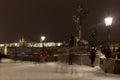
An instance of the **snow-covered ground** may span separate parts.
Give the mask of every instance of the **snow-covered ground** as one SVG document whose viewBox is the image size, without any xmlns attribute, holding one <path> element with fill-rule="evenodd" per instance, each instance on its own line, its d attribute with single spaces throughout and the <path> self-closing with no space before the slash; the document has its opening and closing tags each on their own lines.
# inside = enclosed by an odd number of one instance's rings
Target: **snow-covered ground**
<svg viewBox="0 0 120 80">
<path fill-rule="evenodd" d="M 7 59 L 3 59 L 2 62 L 1 64 L 0 62 L 0 80 L 120 80 L 120 75 L 112 74 L 108 73 L 104 73 L 100 68 L 99 66 L 94 67 L 94 68 L 89 66 L 81 65 L 70 65 L 59 63 L 52 62 L 48 63 L 42 63 L 26 62 L 21 62 L 19 61 L 15 62 L 11 60 Z"/>
</svg>

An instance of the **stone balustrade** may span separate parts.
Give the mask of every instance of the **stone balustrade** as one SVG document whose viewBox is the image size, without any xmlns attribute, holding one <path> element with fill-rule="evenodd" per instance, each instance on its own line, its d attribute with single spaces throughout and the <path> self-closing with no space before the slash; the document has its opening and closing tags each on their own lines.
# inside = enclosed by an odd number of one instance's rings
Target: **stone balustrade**
<svg viewBox="0 0 120 80">
<path fill-rule="evenodd" d="M 120 74 L 120 59 L 114 59 L 110 58 L 106 59 L 107 58 L 101 58 L 100 61 L 100 66 L 103 71 L 107 73 L 111 73 Z"/>
<path fill-rule="evenodd" d="M 90 65 L 91 63 L 89 56 L 91 54 L 75 54 L 73 57 L 73 63 L 75 64 L 86 65 Z M 63 54 L 58 56 L 58 60 L 59 62 L 63 62 L 68 63 L 68 61 L 69 55 L 67 54 Z M 98 65 L 99 65 L 100 61 L 99 54 L 96 55 L 95 63 L 93 64 Z"/>
</svg>

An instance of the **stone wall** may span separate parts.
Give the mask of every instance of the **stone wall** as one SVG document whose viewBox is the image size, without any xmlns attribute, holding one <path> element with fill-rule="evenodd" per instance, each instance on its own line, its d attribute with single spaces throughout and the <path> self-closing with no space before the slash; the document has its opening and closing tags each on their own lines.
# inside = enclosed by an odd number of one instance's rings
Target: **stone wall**
<svg viewBox="0 0 120 80">
<path fill-rule="evenodd" d="M 101 58 L 100 61 L 100 66 L 103 71 L 107 73 L 113 73 L 120 74 L 120 60 L 119 59 L 115 60 L 117 59 L 113 59 L 109 58 L 111 59 Z"/>
<path fill-rule="evenodd" d="M 90 65 L 91 61 L 90 62 L 89 54 L 75 54 L 73 58 L 73 63 L 75 64 L 86 65 Z M 63 54 L 59 56 L 58 55 L 58 60 L 59 62 L 63 62 L 68 63 L 68 61 L 69 55 L 67 54 Z M 95 63 L 95 65 L 99 65 L 100 61 L 99 55 L 97 53 L 96 57 L 94 65 Z"/>
</svg>

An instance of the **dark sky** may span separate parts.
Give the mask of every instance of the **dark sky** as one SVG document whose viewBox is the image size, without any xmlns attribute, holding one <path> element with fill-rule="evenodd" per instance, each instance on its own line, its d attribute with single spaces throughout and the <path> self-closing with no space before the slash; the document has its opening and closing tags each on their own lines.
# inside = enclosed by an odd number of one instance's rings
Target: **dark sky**
<svg viewBox="0 0 120 80">
<path fill-rule="evenodd" d="M 120 1 L 118 0 L 0 0 L 0 43 L 18 41 L 20 37 L 26 37 L 24 38 L 30 41 L 39 41 L 41 35 L 45 35 L 47 37 L 47 41 L 63 41 L 68 39 L 69 38 L 69 34 L 72 33 L 73 35 L 77 35 L 77 30 L 73 23 L 72 19 L 72 15 L 77 5 L 82 4 L 87 8 L 89 9 L 89 14 L 86 16 L 85 17 L 83 21 L 83 28 L 82 26 L 83 32 L 83 38 L 88 40 L 89 29 L 88 28 L 93 25 L 96 25 L 100 23 L 104 22 L 104 18 L 108 12 L 114 17 L 114 22 L 112 26 L 111 35 L 111 39 L 114 40 L 120 40 L 119 33 L 120 35 L 120 15 L 119 17 L 120 9 L 120 4 L 119 6 Z M 101 25 L 97 28 L 98 32 L 98 39 L 102 41 L 106 40 L 106 29 L 104 24 L 102 25 Z"/>
</svg>

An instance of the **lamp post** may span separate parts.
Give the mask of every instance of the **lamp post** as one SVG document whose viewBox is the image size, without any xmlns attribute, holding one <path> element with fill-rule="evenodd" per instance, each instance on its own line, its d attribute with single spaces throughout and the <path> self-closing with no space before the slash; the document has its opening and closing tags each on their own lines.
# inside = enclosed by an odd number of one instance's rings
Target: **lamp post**
<svg viewBox="0 0 120 80">
<path fill-rule="evenodd" d="M 42 62 L 46 61 L 45 60 L 45 58 L 44 54 L 45 56 L 44 46 L 44 42 L 46 38 L 45 36 L 41 36 L 42 48 L 42 52 L 43 50 L 42 54 L 43 58 L 42 56 Z"/>
<path fill-rule="evenodd" d="M 107 29 L 107 40 L 108 44 L 107 44 L 109 48 L 110 46 L 110 29 L 112 24 L 113 18 L 111 17 L 107 17 L 103 20 L 105 20 L 105 22 Z"/>
<path fill-rule="evenodd" d="M 45 36 L 41 36 L 42 47 L 44 48 L 44 42 L 46 37 Z"/>
<path fill-rule="evenodd" d="M 14 49 L 15 57 L 17 57 L 17 48 L 18 44 L 16 43 L 15 42 L 14 47 L 15 51 Z"/>
</svg>

